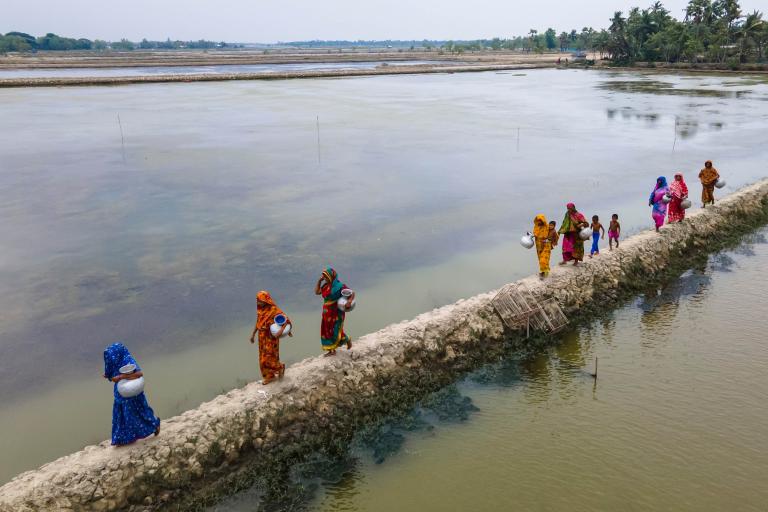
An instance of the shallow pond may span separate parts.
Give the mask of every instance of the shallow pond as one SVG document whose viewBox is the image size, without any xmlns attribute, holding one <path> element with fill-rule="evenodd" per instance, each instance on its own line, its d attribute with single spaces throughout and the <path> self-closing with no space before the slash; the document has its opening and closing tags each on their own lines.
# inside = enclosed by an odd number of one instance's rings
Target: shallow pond
<svg viewBox="0 0 768 512">
<path fill-rule="evenodd" d="M 764 511 L 768 493 L 763 477 L 768 470 L 768 448 L 765 444 L 768 348 L 764 334 L 768 324 L 754 313 L 768 310 L 768 298 L 754 283 L 764 282 L 762 266 L 768 264 L 765 230 L 734 251 L 718 254 L 662 287 L 652 288 L 620 309 L 606 312 L 584 327 L 565 334 L 556 347 L 530 360 L 508 360 L 479 370 L 464 380 L 431 396 L 408 415 L 358 436 L 346 459 L 333 461 L 318 459 L 299 467 L 294 476 L 296 489 L 304 489 L 304 500 L 287 507 L 275 502 L 268 510 L 360 511 L 499 510 L 593 511 L 597 510 Z M 252 512 L 260 499 L 255 488 L 212 508 L 212 512 Z M 598 359 L 598 380 L 591 377 Z"/>
<path fill-rule="evenodd" d="M 535 271 L 535 257 L 516 243 L 539 211 L 560 222 L 566 201 L 574 201 L 587 215 L 619 213 L 625 236 L 650 225 L 647 198 L 656 176 L 683 169 L 695 196 L 697 171 L 705 159 L 713 159 L 729 183 L 722 195 L 765 175 L 768 84 L 733 85 L 737 77 L 695 76 L 692 80 L 669 76 L 541 69 L 524 74 L 482 73 L 311 80 L 0 90 L 0 217 L 0 311 L 0 480 L 109 436 L 112 387 L 102 379 L 101 350 L 112 341 L 124 340 L 146 370 L 148 400 L 162 417 L 174 415 L 258 376 L 256 349 L 246 341 L 253 326 L 256 290 L 268 289 L 294 320 L 297 335 L 281 347 L 287 364 L 319 352 L 319 302 L 311 292 L 320 270 L 331 263 L 360 296 L 358 308 L 348 319 L 348 331 L 355 337 L 457 299 L 494 288 Z M 650 94 L 639 90 L 606 90 L 606 81 L 657 80 L 685 89 L 721 87 L 750 93 L 725 97 Z"/>
</svg>

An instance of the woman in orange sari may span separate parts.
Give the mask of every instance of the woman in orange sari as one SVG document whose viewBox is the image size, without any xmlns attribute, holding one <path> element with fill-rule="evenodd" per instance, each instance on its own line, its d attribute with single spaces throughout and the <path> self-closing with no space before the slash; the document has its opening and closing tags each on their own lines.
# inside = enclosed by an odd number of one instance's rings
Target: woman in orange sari
<svg viewBox="0 0 768 512">
<path fill-rule="evenodd" d="M 268 384 L 276 378 L 282 378 L 285 371 L 285 365 L 279 361 L 279 340 L 287 326 L 292 325 L 290 320 L 286 315 L 286 321 L 276 336 L 272 335 L 270 329 L 277 315 L 285 315 L 279 307 L 277 307 L 269 293 L 261 290 L 257 295 L 257 320 L 249 342 L 253 343 L 258 332 L 259 363 L 264 385 Z M 292 336 L 294 332 L 289 332 L 287 336 Z"/>
<path fill-rule="evenodd" d="M 709 160 L 705 162 L 705 167 L 699 172 L 699 178 L 702 185 L 702 207 L 705 208 L 707 204 L 715 204 L 714 192 L 715 186 L 720 178 L 720 176 L 716 168 L 713 167 L 713 162 Z"/>
</svg>

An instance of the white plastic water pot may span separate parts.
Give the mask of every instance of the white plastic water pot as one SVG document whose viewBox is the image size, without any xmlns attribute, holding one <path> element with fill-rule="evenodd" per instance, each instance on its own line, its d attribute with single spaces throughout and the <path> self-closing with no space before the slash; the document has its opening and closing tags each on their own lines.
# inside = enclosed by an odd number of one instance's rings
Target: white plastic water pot
<svg viewBox="0 0 768 512">
<path fill-rule="evenodd" d="M 283 325 L 287 322 L 287 318 L 283 315 L 276 315 L 274 323 L 270 327 L 270 332 L 273 337 L 276 337 Z M 286 327 L 281 337 L 283 337 L 289 334 L 291 330 L 291 326 L 289 323 Z"/>
<path fill-rule="evenodd" d="M 143 376 L 136 379 L 126 379 L 120 380 L 117 384 L 117 390 L 121 397 L 128 398 L 136 397 L 144 391 L 145 380 Z"/>
</svg>

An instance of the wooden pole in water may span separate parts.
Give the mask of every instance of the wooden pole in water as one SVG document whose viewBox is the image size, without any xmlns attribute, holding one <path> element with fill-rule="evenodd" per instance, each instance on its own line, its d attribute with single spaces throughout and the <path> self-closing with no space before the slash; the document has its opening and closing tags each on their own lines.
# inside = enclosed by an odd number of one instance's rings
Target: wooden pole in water
<svg viewBox="0 0 768 512">
<path fill-rule="evenodd" d="M 319 114 L 316 119 L 317 142 L 317 149 L 318 165 L 322 164 L 321 163 L 321 159 L 320 138 L 320 133 Z"/>
<path fill-rule="evenodd" d="M 519 152 L 520 148 L 520 127 L 518 127 L 517 132 L 517 152 Z"/>
<path fill-rule="evenodd" d="M 596 355 L 595 360 L 595 366 L 594 379 L 597 380 L 598 372 L 598 358 Z"/>
<path fill-rule="evenodd" d="M 124 164 L 126 160 L 125 153 L 124 136 L 119 113 L 118 112 L 117 116 L 121 137 L 121 141 L 122 157 Z"/>
<path fill-rule="evenodd" d="M 672 151 L 674 152 L 676 147 L 677 131 L 678 123 L 678 119 L 676 115 L 675 119 L 674 136 L 673 144 L 673 148 Z"/>
</svg>

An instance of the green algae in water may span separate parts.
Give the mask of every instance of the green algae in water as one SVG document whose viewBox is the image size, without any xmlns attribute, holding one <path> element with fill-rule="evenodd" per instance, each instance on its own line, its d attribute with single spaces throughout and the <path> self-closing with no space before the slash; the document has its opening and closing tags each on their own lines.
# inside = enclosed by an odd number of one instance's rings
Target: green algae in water
<svg viewBox="0 0 768 512">
<path fill-rule="evenodd" d="M 749 90 L 729 91 L 710 89 L 676 88 L 673 83 L 653 80 L 627 80 L 625 81 L 606 81 L 597 85 L 598 89 L 614 92 L 683 96 L 723 98 L 741 98 L 753 93 Z"/>
</svg>

